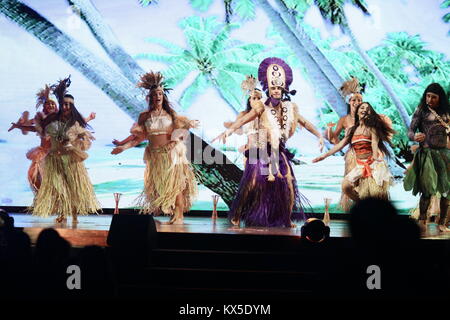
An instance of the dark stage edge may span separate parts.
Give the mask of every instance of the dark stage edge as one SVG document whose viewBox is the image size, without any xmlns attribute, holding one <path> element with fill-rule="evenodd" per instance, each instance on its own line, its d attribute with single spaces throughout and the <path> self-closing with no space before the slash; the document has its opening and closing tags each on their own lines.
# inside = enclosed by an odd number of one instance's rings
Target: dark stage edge
<svg viewBox="0 0 450 320">
<path fill-rule="evenodd" d="M 157 227 L 158 235 L 166 240 L 175 239 L 200 239 L 203 241 L 213 240 L 219 238 L 237 241 L 256 240 L 256 238 L 265 237 L 286 241 L 299 239 L 302 222 L 298 223 L 296 228 L 261 228 L 253 227 L 249 228 L 237 227 L 231 225 L 226 218 L 219 218 L 214 221 L 211 217 L 193 217 L 186 214 L 183 225 L 169 225 L 164 223 L 170 219 L 167 217 L 155 217 Z M 78 223 L 74 224 L 69 218 L 67 223 L 59 224 L 54 222 L 55 217 L 43 218 L 21 213 L 10 213 L 14 219 L 16 228 L 22 228 L 30 237 L 33 244 L 36 242 L 37 237 L 42 230 L 46 228 L 53 228 L 57 230 L 60 235 L 70 242 L 72 246 L 79 247 L 90 245 L 107 246 L 106 241 L 110 225 L 112 219 L 112 215 L 99 215 L 79 216 Z M 347 220 L 333 219 L 330 222 L 330 234 L 331 238 L 340 238 L 343 240 L 350 237 Z M 450 240 L 450 233 L 439 233 L 435 224 L 431 223 L 428 226 L 427 236 L 423 239 L 438 240 Z"/>
</svg>

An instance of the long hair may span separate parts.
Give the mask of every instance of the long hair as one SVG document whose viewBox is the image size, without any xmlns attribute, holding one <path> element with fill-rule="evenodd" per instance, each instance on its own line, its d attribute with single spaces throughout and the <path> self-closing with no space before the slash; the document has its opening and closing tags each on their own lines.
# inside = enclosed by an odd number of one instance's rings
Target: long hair
<svg viewBox="0 0 450 320">
<path fill-rule="evenodd" d="M 152 105 L 152 96 L 154 93 L 156 88 L 152 90 L 151 89 L 149 94 L 147 95 L 148 99 L 148 109 L 147 111 L 140 114 L 138 121 L 138 125 L 143 126 L 148 118 L 150 117 L 150 112 L 156 107 Z M 163 98 L 162 108 L 169 114 L 173 122 L 175 119 L 175 112 L 171 106 L 166 93 L 164 91 Z"/>
<path fill-rule="evenodd" d="M 435 109 L 438 114 L 441 115 L 446 114 L 450 114 L 450 109 L 449 98 L 448 98 L 446 93 L 442 86 L 438 83 L 430 83 L 432 84 L 428 85 L 423 94 L 420 102 L 418 108 L 423 111 L 428 111 L 426 101 L 426 94 L 430 92 L 431 93 L 437 94 L 439 97 L 439 106 Z"/>
<path fill-rule="evenodd" d="M 64 111 L 63 110 L 64 98 L 70 98 L 74 100 L 73 96 L 67 93 L 67 88 L 71 85 L 70 75 L 68 78 L 61 80 L 56 84 L 51 87 L 55 96 L 56 96 L 59 104 L 58 112 L 50 115 L 43 121 L 42 127 L 45 131 L 46 126 L 52 122 L 56 120 L 62 120 Z M 78 111 L 73 103 L 70 103 L 70 107 L 71 113 L 69 118 L 66 124 L 70 127 L 74 125 L 76 121 L 84 128 L 91 128 L 86 122 L 83 116 Z"/>
<path fill-rule="evenodd" d="M 251 105 L 251 101 L 252 95 L 250 95 L 247 99 L 246 108 L 245 112 L 248 113 L 252 109 Z M 253 89 L 261 93 L 262 96 L 262 94 L 261 90 L 258 89 L 258 88 Z M 267 93 L 268 95 L 268 90 Z"/>
<path fill-rule="evenodd" d="M 397 133 L 391 128 L 386 123 L 376 112 L 372 106 L 367 102 L 363 102 L 356 107 L 355 116 L 355 125 L 350 129 L 348 138 L 350 143 L 357 128 L 360 124 L 360 119 L 358 113 L 359 108 L 364 104 L 368 105 L 370 113 L 365 117 L 364 124 L 368 127 L 374 129 L 376 133 L 379 140 L 378 144 L 378 148 L 388 157 L 391 155 L 384 143 L 385 141 L 391 145 L 389 137 Z"/>
</svg>

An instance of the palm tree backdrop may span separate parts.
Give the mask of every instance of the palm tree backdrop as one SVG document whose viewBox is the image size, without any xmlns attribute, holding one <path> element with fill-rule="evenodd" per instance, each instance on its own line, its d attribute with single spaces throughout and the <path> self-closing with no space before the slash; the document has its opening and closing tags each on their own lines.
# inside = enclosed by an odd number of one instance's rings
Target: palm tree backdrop
<svg viewBox="0 0 450 320">
<path fill-rule="evenodd" d="M 216 17 L 202 18 L 195 15 L 182 20 L 179 24 L 185 36 L 189 48 L 183 48 L 162 39 L 150 37 L 145 40 L 162 45 L 168 50 L 168 54 L 143 53 L 135 55 L 135 59 L 146 59 L 168 63 L 168 69 L 162 71 L 169 85 L 173 87 L 179 84 L 190 72 L 195 72 L 195 79 L 182 93 L 179 103 L 183 109 L 189 108 L 194 98 L 203 92 L 209 87 L 215 88 L 224 101 L 237 113 L 242 110 L 243 106 L 240 85 L 248 74 L 256 75 L 260 60 L 255 58 L 263 51 L 264 46 L 260 44 L 247 44 L 230 38 L 231 30 L 239 28 L 240 24 L 225 24 L 218 22 Z"/>
</svg>

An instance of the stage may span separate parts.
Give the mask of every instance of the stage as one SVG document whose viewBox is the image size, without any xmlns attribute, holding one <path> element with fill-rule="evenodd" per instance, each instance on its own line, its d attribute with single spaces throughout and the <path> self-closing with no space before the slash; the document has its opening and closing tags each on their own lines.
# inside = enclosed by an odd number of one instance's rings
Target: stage
<svg viewBox="0 0 450 320">
<path fill-rule="evenodd" d="M 107 246 L 106 240 L 113 215 L 98 215 L 80 216 L 78 223 L 74 224 L 70 219 L 65 223 L 54 223 L 54 217 L 44 218 L 36 217 L 29 214 L 19 213 L 12 213 L 15 223 L 15 227 L 22 228 L 30 237 L 33 244 L 41 231 L 46 228 L 53 228 L 57 230 L 60 235 L 70 242 L 72 246 L 79 247 L 90 245 Z M 183 225 L 167 225 L 168 217 L 155 217 L 156 225 L 158 233 L 167 237 L 185 234 L 194 237 L 197 235 L 204 237 L 215 235 L 232 236 L 238 237 L 243 236 L 266 236 L 284 238 L 299 238 L 302 222 L 298 223 L 296 228 L 259 228 L 253 227 L 249 228 L 232 226 L 226 218 L 218 218 L 214 220 L 209 217 L 190 216 L 186 214 Z M 348 225 L 348 221 L 344 219 L 332 219 L 329 224 L 330 228 L 330 237 L 335 238 L 346 238 L 350 237 Z M 431 223 L 428 227 L 428 231 L 425 239 L 450 239 L 450 233 L 440 233 L 437 231 L 436 224 Z"/>
</svg>

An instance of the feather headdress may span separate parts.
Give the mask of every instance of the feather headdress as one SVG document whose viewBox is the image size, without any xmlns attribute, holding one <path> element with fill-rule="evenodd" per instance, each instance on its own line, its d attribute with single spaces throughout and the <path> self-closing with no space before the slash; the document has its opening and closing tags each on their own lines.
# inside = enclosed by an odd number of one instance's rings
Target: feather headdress
<svg viewBox="0 0 450 320">
<path fill-rule="evenodd" d="M 347 103 L 353 94 L 363 94 L 365 85 L 360 85 L 359 80 L 355 77 L 352 76 L 351 79 L 344 82 L 341 87 L 340 90 L 341 95 L 344 97 Z"/>
<path fill-rule="evenodd" d="M 40 106 L 44 106 L 47 101 L 53 101 L 53 100 L 49 98 L 51 91 L 51 87 L 50 87 L 46 84 L 44 88 L 39 91 L 36 95 L 37 97 L 36 108 L 37 110 Z"/>
<path fill-rule="evenodd" d="M 155 89 L 160 88 L 166 93 L 171 89 L 166 87 L 166 85 L 164 81 L 164 76 L 159 72 L 155 72 L 151 71 L 147 73 L 146 73 L 141 76 L 140 80 L 137 85 L 137 87 L 145 89 L 151 91 Z"/>
<path fill-rule="evenodd" d="M 261 84 L 263 90 L 267 90 L 269 87 L 276 86 L 284 88 L 287 91 L 289 91 L 289 86 L 292 84 L 293 78 L 292 70 L 288 64 L 283 60 L 279 58 L 274 57 L 270 57 L 263 60 L 260 64 L 258 71 L 258 77 Z"/>
<path fill-rule="evenodd" d="M 64 105 L 64 97 L 67 93 L 67 89 L 70 85 L 71 84 L 70 75 L 68 77 L 51 86 L 51 88 L 58 101 L 59 107 L 61 110 L 63 103 Z"/>
<path fill-rule="evenodd" d="M 252 91 L 256 89 L 257 83 L 257 79 L 252 75 L 247 75 L 245 80 L 243 80 L 241 84 L 241 88 L 243 91 L 243 93 L 249 95 Z"/>
</svg>

